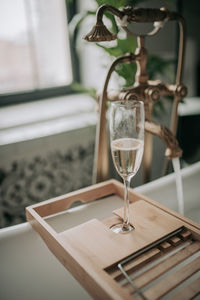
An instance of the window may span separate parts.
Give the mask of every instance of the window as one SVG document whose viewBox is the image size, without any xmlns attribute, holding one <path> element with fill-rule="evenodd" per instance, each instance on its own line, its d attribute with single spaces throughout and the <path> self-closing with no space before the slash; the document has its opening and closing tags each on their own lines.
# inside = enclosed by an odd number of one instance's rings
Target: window
<svg viewBox="0 0 200 300">
<path fill-rule="evenodd" d="M 0 100 L 21 94 L 25 94 L 24 99 L 28 96 L 36 94 L 40 95 L 42 91 L 62 88 L 68 86 L 72 81 L 72 71 L 69 41 L 67 26 L 66 5 L 64 0 L 1 0 L 0 5 L 0 18 L 1 22 L 0 31 Z"/>
</svg>

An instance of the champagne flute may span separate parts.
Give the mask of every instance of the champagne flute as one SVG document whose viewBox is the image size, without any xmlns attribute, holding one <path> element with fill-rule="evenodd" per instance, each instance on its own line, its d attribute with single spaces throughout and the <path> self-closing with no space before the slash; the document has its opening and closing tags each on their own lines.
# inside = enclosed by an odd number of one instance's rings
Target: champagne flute
<svg viewBox="0 0 200 300">
<path fill-rule="evenodd" d="M 118 173 L 122 178 L 124 182 L 124 217 L 122 223 L 111 226 L 111 230 L 117 233 L 125 233 L 129 232 L 135 228 L 130 224 L 129 215 L 129 203 L 128 192 L 130 185 L 131 179 L 137 172 L 140 166 L 142 160 L 144 144 L 144 107 L 143 102 L 139 101 L 131 100 L 124 100 L 122 101 L 116 101 L 111 103 L 110 112 L 109 126 L 110 130 L 110 135 L 111 151 L 114 165 Z"/>
</svg>

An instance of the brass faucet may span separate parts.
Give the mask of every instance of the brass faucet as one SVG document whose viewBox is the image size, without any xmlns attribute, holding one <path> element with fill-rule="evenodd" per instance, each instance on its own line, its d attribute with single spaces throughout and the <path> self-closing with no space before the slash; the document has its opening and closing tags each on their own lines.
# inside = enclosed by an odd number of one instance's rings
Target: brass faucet
<svg viewBox="0 0 200 300">
<path fill-rule="evenodd" d="M 152 158 L 152 134 L 160 137 L 166 145 L 166 157 L 170 159 L 181 156 L 182 152 L 175 137 L 177 128 L 177 122 L 178 118 L 177 111 L 179 102 L 187 95 L 187 89 L 182 83 L 183 62 L 185 45 L 185 26 L 184 19 L 176 12 L 171 12 L 164 8 L 156 9 L 135 8 L 128 6 L 119 10 L 109 5 L 102 5 L 98 10 L 96 24 L 88 34 L 83 38 L 90 42 L 110 41 L 118 37 L 109 31 L 103 23 L 103 15 L 106 10 L 118 17 L 119 22 L 121 27 L 130 35 L 136 36 L 138 46 L 135 53 L 128 53 L 116 59 L 112 64 L 108 72 L 106 77 L 102 94 L 99 97 L 99 120 L 97 130 L 95 152 L 94 175 L 94 182 L 102 181 L 107 179 L 109 170 L 108 149 L 108 145 L 106 127 L 106 119 L 107 101 L 111 101 L 122 100 L 127 101 L 131 99 L 139 100 L 144 102 L 145 112 L 145 145 L 143 163 L 144 161 L 144 182 L 150 181 L 150 177 Z M 147 50 L 145 47 L 145 37 L 154 35 L 163 27 L 165 23 L 172 20 L 178 21 L 180 31 L 179 50 L 176 78 L 175 84 L 169 84 L 156 80 L 152 81 L 148 80 L 148 76 L 146 72 L 146 67 L 148 56 Z M 133 86 L 124 89 L 120 91 L 109 91 L 108 86 L 110 78 L 117 65 L 123 63 L 136 63 L 137 67 L 137 71 L 135 77 L 135 82 Z M 169 129 L 162 125 L 157 124 L 152 121 L 153 106 L 160 98 L 160 96 L 173 96 L 173 105 L 171 119 L 171 128 Z M 136 34 L 129 30 L 127 25 L 133 22 L 153 22 L 154 26 L 153 30 L 144 35 Z"/>
</svg>

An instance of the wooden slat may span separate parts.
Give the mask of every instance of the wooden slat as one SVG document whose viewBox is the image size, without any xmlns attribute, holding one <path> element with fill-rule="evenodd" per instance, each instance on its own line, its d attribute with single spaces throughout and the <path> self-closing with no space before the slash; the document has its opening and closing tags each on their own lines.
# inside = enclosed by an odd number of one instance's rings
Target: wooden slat
<svg viewBox="0 0 200 300">
<path fill-rule="evenodd" d="M 195 273 L 200 270 L 200 261 L 199 257 L 198 257 L 191 262 L 180 269 L 174 273 L 166 277 L 156 285 L 151 288 L 145 292 L 144 293 L 145 297 L 150 300 L 155 300 L 165 295 L 185 280 L 191 276 Z"/>
<path fill-rule="evenodd" d="M 123 267 L 125 271 L 129 274 L 135 271 L 142 266 L 150 261 L 156 257 L 158 257 L 160 254 L 161 253 L 159 249 L 155 248 L 152 249 L 141 255 L 133 260 L 130 261 Z M 116 265 L 114 269 L 107 270 L 110 276 L 116 280 L 121 280 L 119 279 L 124 278 L 124 276 L 119 269 L 118 269 Z"/>
<path fill-rule="evenodd" d="M 134 280 L 135 285 L 139 288 L 141 288 L 153 281 L 163 274 L 183 261 L 200 250 L 200 242 L 194 242 L 185 248 L 174 254 L 172 256 L 161 262 L 157 265 L 136 278 Z M 129 285 L 127 284 L 123 286 L 129 289 Z M 132 292 L 134 288 L 130 287 L 130 292 Z"/>
<path fill-rule="evenodd" d="M 185 231 L 181 233 L 180 232 L 180 236 L 181 236 L 183 240 L 186 240 L 191 237 L 191 232 L 189 231 Z"/>
<path fill-rule="evenodd" d="M 160 244 L 159 247 L 161 250 L 165 251 L 169 250 L 172 246 L 171 244 L 167 242 L 164 242 Z"/>
<path fill-rule="evenodd" d="M 169 240 L 170 243 L 175 246 L 179 244 L 180 242 L 181 244 L 181 239 L 179 237 L 175 236 L 173 237 Z"/>
<path fill-rule="evenodd" d="M 198 278 L 190 283 L 190 284 L 186 286 L 181 290 L 171 297 L 170 300 L 187 300 L 192 299 L 198 295 L 200 295 L 200 277 Z"/>
</svg>

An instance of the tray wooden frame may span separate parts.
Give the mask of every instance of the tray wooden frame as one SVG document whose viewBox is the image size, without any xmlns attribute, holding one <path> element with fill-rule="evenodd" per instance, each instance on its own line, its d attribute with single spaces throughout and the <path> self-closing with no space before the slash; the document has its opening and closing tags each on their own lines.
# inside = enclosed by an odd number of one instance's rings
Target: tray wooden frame
<svg viewBox="0 0 200 300">
<path fill-rule="evenodd" d="M 200 226 L 194 222 L 165 207 L 143 195 L 137 193 L 133 190 L 129 190 L 129 197 L 130 201 L 134 207 L 139 213 L 143 214 L 143 206 L 147 214 L 146 218 L 152 222 L 145 225 L 148 227 L 154 224 L 152 228 L 155 234 L 154 241 L 149 240 L 145 241 L 146 237 L 140 239 L 140 235 L 144 231 L 141 230 L 138 236 L 135 240 L 136 248 L 131 248 L 132 242 L 128 237 L 123 238 L 124 235 L 118 235 L 105 228 L 116 222 L 122 216 L 122 208 L 114 212 L 115 216 L 103 221 L 99 221 L 95 219 L 63 232 L 57 232 L 45 221 L 45 217 L 58 213 L 67 209 L 72 205 L 72 203 L 78 200 L 85 203 L 105 197 L 113 194 L 123 198 L 123 184 L 113 179 L 112 179 L 74 192 L 33 205 L 26 208 L 26 215 L 33 228 L 38 232 L 49 248 L 52 252 L 60 261 L 84 287 L 94 299 L 134 299 L 127 291 L 123 289 L 113 277 L 109 274 L 108 270 L 117 263 L 117 260 L 123 259 L 161 237 L 178 228 L 183 227 L 189 230 L 192 234 L 193 238 L 198 241 L 200 240 Z M 156 229 L 155 224 L 159 225 L 159 221 L 163 217 L 170 220 L 164 229 L 164 234 L 158 230 L 158 234 L 155 233 Z M 117 252 L 112 250 L 120 248 L 114 246 L 122 244 L 121 242 L 126 244 L 125 250 Z M 90 245 L 90 240 L 96 238 L 99 234 L 100 242 L 103 246 L 96 245 L 94 240 Z M 148 216 L 150 209 L 148 208 L 152 208 L 152 212 L 155 214 L 155 218 Z M 112 253 L 116 252 L 116 256 L 112 257 L 108 255 L 110 248 Z M 121 241 L 121 236 L 125 241 Z"/>
</svg>

